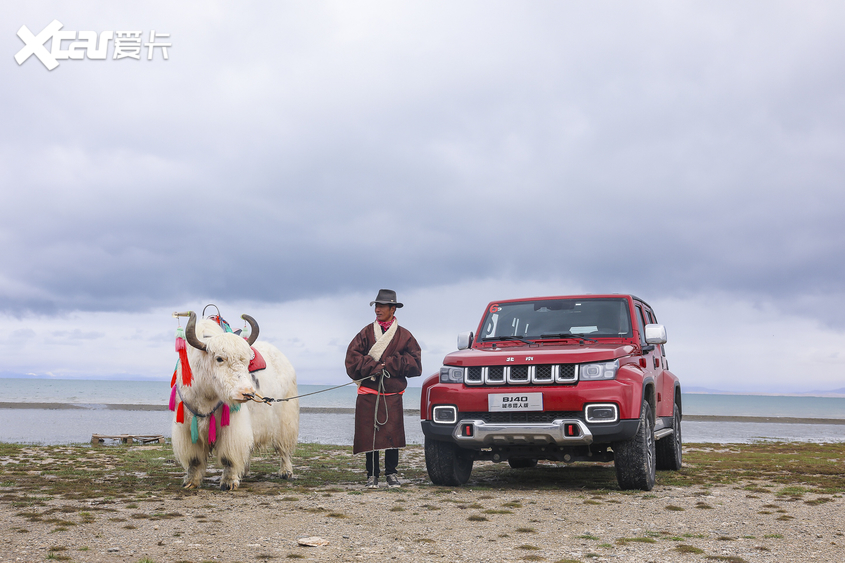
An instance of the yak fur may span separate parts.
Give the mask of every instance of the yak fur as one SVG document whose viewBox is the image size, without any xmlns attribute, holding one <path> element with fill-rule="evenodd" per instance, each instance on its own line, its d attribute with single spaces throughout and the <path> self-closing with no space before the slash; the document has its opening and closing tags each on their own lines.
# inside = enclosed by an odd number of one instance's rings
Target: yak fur
<svg viewBox="0 0 845 563">
<path fill-rule="evenodd" d="M 175 456 L 186 471 L 183 483 L 185 488 L 199 488 L 206 471 L 209 455 L 214 453 L 223 470 L 220 485 L 221 490 L 232 490 L 238 488 L 241 479 L 248 470 L 252 450 L 264 447 L 273 447 L 280 457 L 279 475 L 284 479 L 292 476 L 292 457 L 298 440 L 299 418 L 298 399 L 272 403 L 244 402 L 244 394 L 258 392 L 264 397 L 283 398 L 297 396 L 296 374 L 293 366 L 275 346 L 264 342 L 255 342 L 254 347 L 266 360 L 267 368 L 250 374 L 248 368 L 252 353 L 244 337 L 224 332 L 213 320 L 203 319 L 196 323 L 196 336 L 207 345 L 206 351 L 187 345 L 187 353 L 193 376 L 192 384 L 188 386 L 181 385 L 181 377 L 177 377 L 177 383 L 185 403 L 200 414 L 206 414 L 222 400 L 230 406 L 230 422 L 228 426 L 221 426 L 221 407 L 215 410 L 216 442 L 209 443 L 209 417 L 198 417 L 199 440 L 192 444 L 190 427 L 193 414 L 186 408 L 184 412 L 184 423 L 177 423 L 175 417 L 172 426 L 172 443 Z M 236 411 L 234 407 L 240 404 L 241 408 Z"/>
</svg>

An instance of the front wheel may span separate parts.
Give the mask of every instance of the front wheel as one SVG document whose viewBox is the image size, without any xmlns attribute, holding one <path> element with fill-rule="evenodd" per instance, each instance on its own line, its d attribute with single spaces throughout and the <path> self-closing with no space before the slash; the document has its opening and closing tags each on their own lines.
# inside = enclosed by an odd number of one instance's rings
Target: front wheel
<svg viewBox="0 0 845 563">
<path fill-rule="evenodd" d="M 681 423 L 681 414 L 680 405 L 676 402 L 674 405 L 673 428 L 673 434 L 657 441 L 656 448 L 656 463 L 657 469 L 664 470 L 680 470 L 682 466 L 682 446 Z"/>
<path fill-rule="evenodd" d="M 637 433 L 631 439 L 613 444 L 615 466 L 619 487 L 624 490 L 637 489 L 648 491 L 652 489 L 655 482 L 656 462 L 653 420 L 651 406 L 647 401 L 643 401 Z"/>
<path fill-rule="evenodd" d="M 453 443 L 425 438 L 424 446 L 427 471 L 433 484 L 445 486 L 459 486 L 465 484 L 469 479 L 472 470 L 473 462 L 471 456 Z"/>
</svg>

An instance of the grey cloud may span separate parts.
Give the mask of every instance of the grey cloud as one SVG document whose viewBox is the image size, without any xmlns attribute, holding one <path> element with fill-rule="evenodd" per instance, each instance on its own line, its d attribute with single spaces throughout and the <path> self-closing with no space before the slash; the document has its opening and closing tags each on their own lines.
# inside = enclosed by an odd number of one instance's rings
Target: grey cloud
<svg viewBox="0 0 845 563">
<path fill-rule="evenodd" d="M 386 17 L 369 10 L 355 16 L 339 5 L 305 6 L 259 16 L 253 7 L 223 25 L 209 13 L 165 18 L 177 47 L 167 65 L 68 64 L 49 75 L 27 66 L 0 69 L 12 88 L 1 99 L 21 111 L 11 117 L 21 134 L 4 133 L 0 181 L 19 190 L 4 189 L 3 200 L 16 211 L 2 231 L 5 275 L 22 283 L 0 291 L 0 311 L 137 310 L 204 297 L 277 301 L 392 285 L 410 289 L 491 276 L 572 281 L 583 287 L 674 296 L 715 289 L 768 300 L 802 303 L 819 320 L 841 327 L 845 309 L 818 295 L 842 296 L 843 266 L 832 257 L 845 255 L 845 241 L 836 215 L 843 206 L 843 106 L 840 99 L 845 41 L 834 24 L 843 10 L 834 3 L 823 4 L 830 18 L 817 18 L 784 3 L 770 8 L 714 2 L 703 7 L 654 5 L 605 13 L 597 7 L 507 4 L 390 8 Z M 111 88 L 94 91 L 88 85 L 103 75 L 112 79 Z M 239 41 L 216 42 L 222 32 Z"/>
</svg>

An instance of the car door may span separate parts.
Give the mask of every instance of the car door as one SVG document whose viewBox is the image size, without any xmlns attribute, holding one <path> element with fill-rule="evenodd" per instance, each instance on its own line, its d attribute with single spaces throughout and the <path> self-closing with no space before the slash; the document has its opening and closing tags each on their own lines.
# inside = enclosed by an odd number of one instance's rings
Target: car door
<svg viewBox="0 0 845 563">
<path fill-rule="evenodd" d="M 665 344 L 655 345 L 654 355 L 652 361 L 654 368 L 654 375 L 658 394 L 657 401 L 658 405 L 657 416 L 673 416 L 673 407 L 674 391 L 672 378 L 665 375 L 664 371 L 668 369 L 665 354 Z M 650 324 L 659 324 L 656 316 L 653 311 L 649 307 L 644 305 L 643 309 L 644 313 Z"/>
<path fill-rule="evenodd" d="M 649 310 L 643 303 L 636 302 L 636 319 L 639 329 L 641 346 L 643 349 L 642 360 L 640 364 L 647 376 L 651 376 L 654 380 L 655 384 L 656 402 L 656 416 L 666 416 L 661 414 L 665 409 L 664 405 L 663 380 L 662 353 L 659 345 L 650 345 L 645 342 L 645 325 L 650 324 L 652 319 L 648 316 Z"/>
</svg>

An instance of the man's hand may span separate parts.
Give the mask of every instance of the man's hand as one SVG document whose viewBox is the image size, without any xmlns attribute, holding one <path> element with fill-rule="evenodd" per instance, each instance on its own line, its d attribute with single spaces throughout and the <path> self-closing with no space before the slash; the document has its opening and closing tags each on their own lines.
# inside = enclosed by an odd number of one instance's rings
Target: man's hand
<svg viewBox="0 0 845 563">
<path fill-rule="evenodd" d="M 385 368 L 385 366 L 382 362 L 381 364 L 377 364 L 374 370 L 372 375 L 370 377 L 371 380 L 374 381 L 376 380 L 376 376 L 382 373 L 382 372 Z"/>
</svg>

